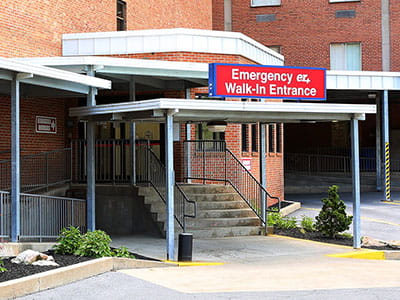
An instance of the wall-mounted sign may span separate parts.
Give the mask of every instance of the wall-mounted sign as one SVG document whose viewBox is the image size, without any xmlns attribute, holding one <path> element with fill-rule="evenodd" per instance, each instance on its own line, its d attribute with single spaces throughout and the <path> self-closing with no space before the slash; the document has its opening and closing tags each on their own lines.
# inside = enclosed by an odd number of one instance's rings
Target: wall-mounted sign
<svg viewBox="0 0 400 300">
<path fill-rule="evenodd" d="M 37 116 L 36 117 L 36 132 L 39 133 L 49 133 L 53 134 L 57 133 L 57 119 L 53 117 Z"/>
<path fill-rule="evenodd" d="M 242 163 L 245 168 L 249 171 L 251 171 L 251 160 L 253 159 L 249 158 L 242 158 Z"/>
<path fill-rule="evenodd" d="M 209 96 L 233 97 L 250 98 L 273 98 L 292 99 L 315 100 L 326 100 L 326 69 L 320 68 L 311 68 L 289 67 L 254 65 L 228 64 L 222 64 L 214 63 L 209 65 Z"/>
</svg>

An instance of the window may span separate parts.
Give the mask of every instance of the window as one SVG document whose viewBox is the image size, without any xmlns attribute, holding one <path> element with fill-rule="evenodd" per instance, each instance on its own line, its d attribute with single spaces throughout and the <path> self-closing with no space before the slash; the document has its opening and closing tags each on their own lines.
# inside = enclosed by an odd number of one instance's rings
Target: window
<svg viewBox="0 0 400 300">
<path fill-rule="evenodd" d="M 361 47 L 360 43 L 332 43 L 330 46 L 330 58 L 331 70 L 361 70 Z"/>
<path fill-rule="evenodd" d="M 252 7 L 263 6 L 277 6 L 281 5 L 281 0 L 251 0 L 251 5 Z"/>
<path fill-rule="evenodd" d="M 119 0 L 117 0 L 117 31 L 122 31 L 127 30 L 126 25 L 126 2 Z"/>
<path fill-rule="evenodd" d="M 280 54 L 281 54 L 281 46 L 274 45 L 272 46 L 268 46 L 268 48 Z"/>
<path fill-rule="evenodd" d="M 258 152 L 258 124 L 252 124 L 251 127 L 251 148 L 252 152 Z"/>
<path fill-rule="evenodd" d="M 275 124 L 269 124 L 268 127 L 268 152 L 273 153 L 275 152 Z"/>
<path fill-rule="evenodd" d="M 281 123 L 276 125 L 276 152 L 278 153 L 282 153 L 283 143 L 283 124 Z"/>
<path fill-rule="evenodd" d="M 199 140 L 225 140 L 225 133 L 223 132 L 213 132 L 209 131 L 207 126 L 205 123 L 201 123 L 200 125 L 199 123 L 196 129 L 196 139 Z"/>
<path fill-rule="evenodd" d="M 242 124 L 241 127 L 241 144 L 242 152 L 247 152 L 249 151 L 248 136 L 248 124 Z"/>
</svg>

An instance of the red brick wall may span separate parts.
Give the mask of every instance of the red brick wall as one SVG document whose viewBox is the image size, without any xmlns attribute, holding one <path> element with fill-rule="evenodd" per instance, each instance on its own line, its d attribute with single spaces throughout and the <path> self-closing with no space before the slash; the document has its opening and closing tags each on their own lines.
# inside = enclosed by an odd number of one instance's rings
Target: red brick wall
<svg viewBox="0 0 400 300">
<path fill-rule="evenodd" d="M 362 64 L 363 70 L 381 70 L 381 42 L 380 1 L 367 0 L 358 2 L 338 3 L 330 3 L 326 0 L 322 1 L 312 0 L 308 1 L 296 0 L 282 0 L 281 6 L 275 7 L 250 7 L 250 0 L 232 0 L 232 21 L 233 31 L 241 32 L 266 45 L 277 45 L 282 46 L 282 53 L 285 57 L 286 65 L 330 68 L 330 43 L 337 42 L 361 42 L 363 55 Z M 335 10 L 356 9 L 356 18 L 335 18 Z M 262 14 L 276 14 L 276 21 L 270 22 L 256 22 L 256 15 Z M 215 29 L 222 29 L 220 22 L 222 5 L 215 5 L 213 14 L 219 21 L 213 23 Z"/>
<path fill-rule="evenodd" d="M 25 155 L 64 148 L 67 145 L 66 128 L 65 124 L 67 109 L 74 100 L 68 99 L 35 99 L 21 98 L 20 115 L 20 133 L 21 155 Z M 0 150 L 3 154 L 0 155 L 0 159 L 5 159 L 10 158 L 11 136 L 11 120 L 10 97 L 0 97 L 0 113 L 2 117 L 0 129 Z M 57 134 L 36 133 L 35 124 L 36 116 L 42 116 L 55 117 L 57 120 Z"/>
<path fill-rule="evenodd" d="M 61 34 L 68 33 L 111 31 L 116 30 L 116 0 L 90 0 L 86 1 L 68 0 L 49 1 L 45 0 L 23 1 L 1 0 L 0 5 L 0 37 L 2 41 L 0 45 L 0 56 L 7 57 L 38 56 L 61 56 Z M 159 1 L 155 0 L 126 0 L 127 6 L 127 30 L 169 28 L 182 27 L 189 28 L 212 29 L 211 0 L 176 1 L 172 0 Z"/>
<path fill-rule="evenodd" d="M 207 53 L 189 52 L 185 52 L 173 52 L 151 53 L 128 54 L 120 55 L 111 55 L 109 56 L 124 58 L 150 59 L 158 60 L 173 61 L 191 62 L 208 63 L 232 63 L 251 64 L 255 64 L 255 62 L 244 57 L 237 55 L 230 55 Z"/>
<path fill-rule="evenodd" d="M 399 44 L 400 38 L 400 9 L 399 2 L 395 0 L 391 0 L 390 3 L 390 11 L 391 17 L 390 21 L 391 31 L 391 71 L 400 71 L 400 42 Z"/>
</svg>

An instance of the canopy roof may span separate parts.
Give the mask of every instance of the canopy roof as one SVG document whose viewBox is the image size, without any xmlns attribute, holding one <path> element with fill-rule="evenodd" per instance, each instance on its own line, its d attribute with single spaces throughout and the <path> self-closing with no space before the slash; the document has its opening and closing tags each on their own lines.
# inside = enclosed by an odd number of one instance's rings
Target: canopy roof
<svg viewBox="0 0 400 300">
<path fill-rule="evenodd" d="M 339 120 L 349 120 L 353 119 L 364 120 L 366 114 L 372 114 L 376 113 L 375 105 L 345 104 L 311 103 L 256 102 L 227 101 L 207 100 L 181 99 L 162 98 L 149 100 L 133 102 L 127 102 L 114 104 L 98 105 L 91 107 L 78 107 L 70 109 L 70 116 L 78 117 L 84 120 L 110 121 L 131 120 L 154 121 L 164 122 L 165 113 L 169 111 L 174 113 L 174 120 L 177 122 L 195 122 L 221 120 L 231 123 L 278 122 L 308 122 L 313 121 L 323 122 Z"/>
<path fill-rule="evenodd" d="M 105 89 L 111 89 L 111 82 L 108 80 L 82 75 L 66 71 L 30 63 L 26 62 L 11 60 L 13 59 L 0 58 L 0 80 L 12 81 L 15 76 L 22 83 L 65 90 L 80 93 L 88 93 L 90 87 Z"/>
</svg>

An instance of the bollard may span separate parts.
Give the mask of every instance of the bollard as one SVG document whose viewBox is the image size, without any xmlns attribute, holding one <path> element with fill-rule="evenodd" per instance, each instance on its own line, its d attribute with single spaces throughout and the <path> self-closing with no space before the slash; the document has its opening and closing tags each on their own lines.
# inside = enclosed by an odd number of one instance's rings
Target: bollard
<svg viewBox="0 0 400 300">
<path fill-rule="evenodd" d="M 180 233 L 179 236 L 178 256 L 178 261 L 192 261 L 192 251 L 193 239 L 193 235 L 190 233 Z"/>
</svg>

